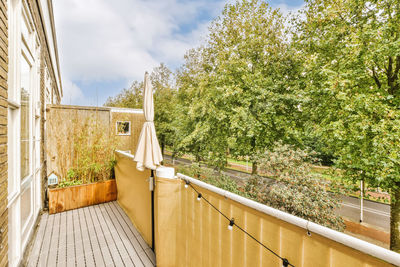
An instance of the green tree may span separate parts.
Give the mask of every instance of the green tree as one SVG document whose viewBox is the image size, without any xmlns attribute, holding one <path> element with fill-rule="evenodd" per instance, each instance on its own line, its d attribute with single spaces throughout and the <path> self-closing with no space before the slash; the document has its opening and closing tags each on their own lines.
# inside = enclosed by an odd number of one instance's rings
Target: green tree
<svg viewBox="0 0 400 267">
<path fill-rule="evenodd" d="M 121 107 L 138 108 L 142 108 L 143 98 L 143 91 L 144 87 L 143 82 L 134 81 L 130 87 L 129 89 L 123 89 L 121 93 L 120 93 L 114 97 L 108 97 L 108 98 L 105 103 L 104 106 L 115 107 Z"/>
<path fill-rule="evenodd" d="M 153 87 L 155 111 L 155 117 L 154 121 L 158 138 L 161 145 L 163 155 L 166 144 L 167 145 L 173 145 L 176 134 L 176 127 L 174 127 L 173 121 L 175 121 L 176 113 L 176 90 L 175 86 L 174 75 L 171 70 L 169 70 L 165 64 L 162 63 L 153 69 L 150 75 L 150 79 Z M 137 108 L 142 109 L 143 97 L 143 92 L 144 86 L 143 82 L 134 81 L 129 89 L 123 89 L 122 92 L 114 97 L 109 97 L 104 105 L 118 107 Z"/>
<path fill-rule="evenodd" d="M 276 140 L 295 141 L 297 124 L 300 120 L 295 120 L 299 111 L 297 107 L 302 99 L 294 89 L 299 64 L 295 59 L 284 24 L 285 20 L 279 11 L 271 8 L 263 1 L 253 0 L 251 1 L 242 1 L 226 5 L 221 16 L 212 23 L 206 43 L 196 54 L 192 53 L 196 58 L 188 57 L 183 77 L 184 89 L 191 98 L 188 112 L 193 123 L 192 130 L 184 141 L 190 144 L 195 144 L 199 152 L 210 164 L 222 167 L 226 165 L 228 156 L 254 156 L 258 150 L 262 150 L 266 147 L 272 148 Z M 257 169 L 255 157 L 253 163 L 253 174 Z"/>
<path fill-rule="evenodd" d="M 373 186 L 378 186 L 389 191 L 391 195 L 391 249 L 400 253 L 400 110 L 400 83 L 399 79 L 400 63 L 400 2 L 391 0 L 366 1 L 362 0 L 309 0 L 304 11 L 303 18 L 298 20 L 297 34 L 293 40 L 298 46 L 299 55 L 303 56 L 304 70 L 301 80 L 307 87 L 307 103 L 303 108 L 305 113 L 312 114 L 312 118 L 315 123 L 314 130 L 328 147 L 330 151 L 334 151 L 337 166 L 343 169 L 347 177 L 355 181 L 364 180 Z"/>
<path fill-rule="evenodd" d="M 178 90 L 177 95 L 177 109 L 178 111 L 177 118 L 174 123 L 179 133 L 177 140 L 176 151 L 190 153 L 194 155 L 197 161 L 201 160 L 207 140 L 207 135 L 208 127 L 202 127 L 203 116 L 205 112 L 202 112 L 202 109 L 196 109 L 202 106 L 198 104 L 195 107 L 194 103 L 200 99 L 201 101 L 202 89 L 201 91 L 202 80 L 206 73 L 205 69 L 203 66 L 203 60 L 207 58 L 202 55 L 205 49 L 201 47 L 197 49 L 192 49 L 187 52 L 184 57 L 185 63 L 177 70 L 176 81 Z"/>
<path fill-rule="evenodd" d="M 158 67 L 154 68 L 150 76 L 151 81 L 153 86 L 154 93 L 155 113 L 155 125 L 159 141 L 160 141 L 162 153 L 164 154 L 165 146 L 167 145 L 174 146 L 174 140 L 176 130 L 173 123 L 176 117 L 176 90 L 174 86 L 174 76 L 171 70 L 168 69 L 165 64 L 161 63 Z"/>
</svg>

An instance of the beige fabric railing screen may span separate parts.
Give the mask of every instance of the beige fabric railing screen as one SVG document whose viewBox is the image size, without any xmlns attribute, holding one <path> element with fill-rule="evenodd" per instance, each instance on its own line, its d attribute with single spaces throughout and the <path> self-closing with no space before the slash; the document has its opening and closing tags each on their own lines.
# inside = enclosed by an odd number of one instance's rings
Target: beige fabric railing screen
<svg viewBox="0 0 400 267">
<path fill-rule="evenodd" d="M 115 172 L 118 195 L 117 199 L 119 204 L 127 214 L 146 242 L 151 246 L 151 193 L 149 190 L 149 184 L 148 179 L 150 176 L 150 170 L 138 171 L 136 168 L 136 162 L 134 162 L 132 158 L 125 156 L 119 153 L 116 153 L 117 162 L 115 168 Z"/>
<path fill-rule="evenodd" d="M 185 188 L 182 181 L 178 179 L 173 180 L 157 178 L 156 183 L 155 199 L 157 208 L 155 242 L 157 266 L 276 266 L 282 266 L 282 261 L 239 230 L 235 227 L 231 231 L 227 229 L 229 222 L 203 200 L 197 201 L 197 195 L 192 188 Z M 392 266 L 371 256 L 316 234 L 308 236 L 306 230 L 255 210 L 200 187 L 194 186 L 209 201 L 229 217 L 234 217 L 236 223 L 278 254 L 288 259 L 290 263 L 297 267 L 307 266 Z"/>
</svg>

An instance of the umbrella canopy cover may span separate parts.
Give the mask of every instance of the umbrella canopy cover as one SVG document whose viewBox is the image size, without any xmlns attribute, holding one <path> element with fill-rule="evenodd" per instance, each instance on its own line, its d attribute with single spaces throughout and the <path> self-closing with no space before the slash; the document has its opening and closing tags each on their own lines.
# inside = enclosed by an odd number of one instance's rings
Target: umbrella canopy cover
<svg viewBox="0 0 400 267">
<path fill-rule="evenodd" d="M 143 109 L 146 122 L 144 124 L 140 134 L 138 143 L 134 159 L 137 163 L 137 169 L 143 171 L 145 168 L 155 170 L 159 166 L 160 166 L 163 159 L 161 151 L 158 140 L 156 134 L 154 123 L 154 106 L 152 86 L 150 80 L 148 73 L 146 71 L 144 82 L 144 90 Z"/>
</svg>

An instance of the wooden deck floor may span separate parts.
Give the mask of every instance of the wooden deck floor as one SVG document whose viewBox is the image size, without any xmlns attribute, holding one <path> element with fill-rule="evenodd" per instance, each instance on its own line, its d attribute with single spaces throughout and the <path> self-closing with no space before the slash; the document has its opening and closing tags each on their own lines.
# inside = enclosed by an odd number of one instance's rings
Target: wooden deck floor
<svg viewBox="0 0 400 267">
<path fill-rule="evenodd" d="M 37 233 L 30 253 L 27 262 L 27 266 L 123 266 L 155 266 L 155 255 L 132 224 L 126 214 L 119 206 L 117 202 L 109 202 L 107 203 L 78 209 L 52 215 L 46 213 L 42 215 Z"/>
</svg>

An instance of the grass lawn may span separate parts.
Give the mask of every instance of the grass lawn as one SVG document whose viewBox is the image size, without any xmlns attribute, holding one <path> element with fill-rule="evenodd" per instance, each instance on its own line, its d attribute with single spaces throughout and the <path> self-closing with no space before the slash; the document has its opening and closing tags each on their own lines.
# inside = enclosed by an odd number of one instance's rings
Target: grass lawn
<svg viewBox="0 0 400 267">
<path fill-rule="evenodd" d="M 230 159 L 228 159 L 228 163 L 238 164 L 246 166 L 247 163 L 250 169 L 252 164 L 251 161 L 247 161 L 247 162 L 242 160 Z"/>
</svg>

